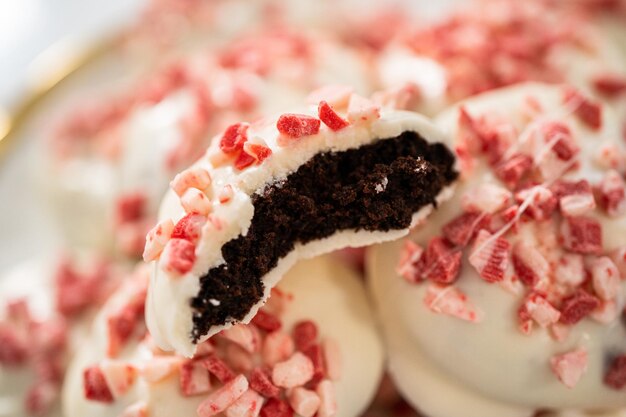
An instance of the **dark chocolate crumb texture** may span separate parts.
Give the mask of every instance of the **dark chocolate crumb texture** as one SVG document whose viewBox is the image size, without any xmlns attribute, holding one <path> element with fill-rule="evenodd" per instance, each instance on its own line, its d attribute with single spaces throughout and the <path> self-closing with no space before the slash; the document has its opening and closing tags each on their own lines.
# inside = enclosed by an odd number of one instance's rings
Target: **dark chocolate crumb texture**
<svg viewBox="0 0 626 417">
<path fill-rule="evenodd" d="M 271 185 L 253 196 L 254 216 L 248 233 L 226 243 L 223 247 L 224 264 L 210 270 L 200 278 L 201 291 L 191 302 L 194 312 L 193 339 L 194 343 L 213 326 L 223 324 L 232 319 L 241 320 L 263 296 L 264 288 L 262 277 L 278 264 L 278 260 L 293 250 L 296 243 L 305 243 L 328 237 L 338 231 L 349 230 L 386 231 L 408 228 L 411 222 L 413 214 L 421 208 L 435 203 L 435 199 L 442 189 L 456 179 L 457 174 L 453 167 L 455 159 L 450 151 L 442 144 L 431 144 L 414 132 L 404 132 L 399 136 L 341 152 L 326 152 L 317 155 L 284 180 Z M 211 299 L 220 301 L 219 306 L 208 303 Z"/>
</svg>

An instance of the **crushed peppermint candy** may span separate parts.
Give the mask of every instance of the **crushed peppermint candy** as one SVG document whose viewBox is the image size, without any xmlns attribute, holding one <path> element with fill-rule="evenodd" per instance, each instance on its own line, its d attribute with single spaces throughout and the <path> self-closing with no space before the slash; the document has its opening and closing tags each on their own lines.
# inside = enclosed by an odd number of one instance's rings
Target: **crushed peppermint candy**
<svg viewBox="0 0 626 417">
<path fill-rule="evenodd" d="M 313 320 L 300 320 L 288 329 L 283 325 L 282 316 L 293 296 L 274 289 L 270 301 L 261 309 L 250 324 L 239 324 L 221 332 L 199 345 L 193 358 L 188 359 L 153 348 L 151 338 L 134 326 L 142 327 L 132 316 L 140 313 L 139 305 L 143 305 L 146 297 L 145 286 L 138 287 L 126 294 L 127 306 L 119 310 L 129 317 L 129 328 L 120 335 L 108 333 L 109 345 L 114 340 L 119 349 L 132 341 L 149 347 L 155 356 L 135 362 L 127 362 L 117 359 L 105 359 L 85 369 L 83 379 L 86 399 L 106 403 L 114 403 L 133 387 L 139 379 L 148 384 L 156 384 L 168 378 L 178 378 L 181 396 L 203 399 L 196 412 L 199 417 L 222 414 L 229 417 L 288 416 L 300 415 L 312 417 L 316 415 L 334 416 L 337 412 L 333 381 L 340 380 L 342 372 L 342 357 L 340 347 L 334 339 L 325 335 Z M 145 416 L 146 403 L 138 403 L 124 412 L 129 416 Z M 110 317 L 120 316 L 117 309 L 109 313 Z"/>
<path fill-rule="evenodd" d="M 593 180 L 584 179 L 588 155 L 582 153 L 581 131 L 602 129 L 602 106 L 576 91 L 565 87 L 563 91 L 563 119 L 552 119 L 538 102 L 527 102 L 521 129 L 507 127 L 507 120 L 499 120 L 497 116 L 468 110 L 469 105 L 458 107 L 455 145 L 464 176 L 470 181 L 473 174 L 485 179 L 477 186 L 470 182 L 460 197 L 458 206 L 437 231 L 423 240 L 406 240 L 400 250 L 396 273 L 409 285 L 427 285 L 423 303 L 433 312 L 477 323 L 482 319 L 482 313 L 457 286 L 457 280 L 475 279 L 464 268 L 473 267 L 481 278 L 489 284 L 496 283 L 517 298 L 517 326 L 520 332 L 530 337 L 534 331 L 549 335 L 556 343 L 567 341 L 574 327 L 584 320 L 591 320 L 600 325 L 612 326 L 626 315 L 622 309 L 621 287 L 626 275 L 626 248 L 617 248 L 608 253 L 603 238 L 603 226 L 609 217 L 618 218 L 626 214 L 626 183 L 623 163 L 602 163 L 592 159 L 594 170 L 600 171 L 600 175 L 589 175 Z M 584 376 L 587 366 L 587 353 L 583 348 L 553 356 L 548 364 L 559 381 L 572 389 Z M 605 383 L 616 389 L 626 388 L 626 359 L 626 355 L 614 359 L 605 376 Z M 611 162 L 626 156 L 617 143 Z"/>
<path fill-rule="evenodd" d="M 574 388 L 587 370 L 588 362 L 588 352 L 583 348 L 558 355 L 553 356 L 550 360 L 551 369 L 561 382 L 568 388 Z"/>
</svg>

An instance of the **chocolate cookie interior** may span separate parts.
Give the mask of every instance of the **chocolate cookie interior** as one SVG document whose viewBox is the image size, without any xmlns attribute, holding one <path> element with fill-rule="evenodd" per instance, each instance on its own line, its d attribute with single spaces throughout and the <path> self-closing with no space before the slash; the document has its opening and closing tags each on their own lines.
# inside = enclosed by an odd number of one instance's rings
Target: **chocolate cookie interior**
<svg viewBox="0 0 626 417">
<path fill-rule="evenodd" d="M 423 207 L 433 203 L 441 190 L 455 180 L 458 174 L 454 170 L 454 157 L 444 144 L 430 144 L 415 132 L 405 132 L 398 136 L 345 151 L 320 153 L 287 177 L 284 181 L 270 185 L 253 196 L 254 214 L 248 233 L 226 243 L 221 250 L 226 263 L 208 271 L 200 280 L 200 292 L 190 301 L 194 311 L 192 338 L 196 341 L 213 326 L 224 324 L 230 319 L 241 320 L 263 296 L 264 288 L 262 277 L 275 267 L 280 259 L 293 250 L 296 243 L 306 243 L 328 237 L 336 232 L 346 230 L 386 231 L 404 229 L 410 225 L 413 214 Z"/>
</svg>

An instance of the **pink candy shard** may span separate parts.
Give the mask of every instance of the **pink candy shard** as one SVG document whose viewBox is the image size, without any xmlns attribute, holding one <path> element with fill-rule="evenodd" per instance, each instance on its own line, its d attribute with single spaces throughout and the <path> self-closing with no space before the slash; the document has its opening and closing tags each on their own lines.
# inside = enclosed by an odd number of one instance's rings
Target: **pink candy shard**
<svg viewBox="0 0 626 417">
<path fill-rule="evenodd" d="M 321 121 L 314 117 L 301 114 L 282 114 L 277 121 L 277 128 L 280 133 L 292 139 L 297 139 L 303 137 L 317 134 L 319 132 Z"/>
<path fill-rule="evenodd" d="M 161 256 L 161 260 L 163 269 L 168 272 L 177 275 L 183 275 L 190 272 L 195 262 L 195 248 L 194 244 L 186 240 L 172 238 L 165 247 Z"/>
<path fill-rule="evenodd" d="M 299 387 L 290 391 L 288 395 L 289 404 L 298 415 L 304 417 L 313 417 L 318 410 L 321 404 L 320 398 L 316 392 Z"/>
<path fill-rule="evenodd" d="M 564 219 L 561 225 L 561 233 L 563 240 L 563 246 L 572 252 L 584 254 L 598 254 L 603 250 L 602 241 L 602 228 L 600 224 L 597 220 L 587 217 L 569 217 Z"/>
<path fill-rule="evenodd" d="M 189 188 L 194 188 L 205 191 L 211 184 L 211 176 L 207 170 L 199 167 L 192 167 L 176 175 L 173 181 L 171 181 L 170 186 L 175 193 L 181 198 Z"/>
<path fill-rule="evenodd" d="M 194 396 L 200 394 L 208 393 L 211 388 L 210 375 L 208 371 L 201 361 L 191 360 L 182 364 L 180 370 L 180 386 L 183 396 Z"/>
<path fill-rule="evenodd" d="M 338 343 L 335 339 L 330 338 L 326 338 L 323 342 L 324 361 L 326 365 L 326 371 L 329 379 L 336 381 L 340 379 L 342 374 L 342 365 L 343 361 L 340 347 Z"/>
<path fill-rule="evenodd" d="M 462 196 L 461 203 L 464 210 L 468 212 L 475 212 L 492 214 L 508 206 L 512 197 L 512 193 L 507 189 L 491 183 L 485 183 L 467 192 Z"/>
<path fill-rule="evenodd" d="M 473 323 L 477 323 L 481 321 L 483 317 L 483 313 L 472 305 L 465 294 L 453 286 L 447 286 L 432 284 L 428 286 L 424 301 L 430 310 L 436 313 L 449 315 Z"/>
<path fill-rule="evenodd" d="M 208 197 L 201 190 L 194 188 L 188 188 L 184 193 L 180 199 L 181 204 L 187 213 L 191 213 L 196 214 L 205 215 L 209 214 L 212 210 L 212 204 Z"/>
<path fill-rule="evenodd" d="M 226 417 L 255 417 L 259 416 L 262 407 L 264 403 L 264 398 L 258 393 L 252 389 L 248 389 L 243 395 L 227 408 L 225 413 Z"/>
<path fill-rule="evenodd" d="M 226 359 L 231 365 L 234 370 L 240 372 L 247 372 L 251 371 L 254 367 L 254 359 L 253 355 L 238 345 L 233 343 L 226 345 Z"/>
<path fill-rule="evenodd" d="M 352 94 L 348 106 L 347 118 L 350 123 L 364 123 L 373 121 L 380 118 L 380 107 L 372 101 L 356 94 Z"/>
<path fill-rule="evenodd" d="M 279 398 L 281 390 L 273 384 L 270 380 L 269 376 L 260 368 L 255 368 L 250 375 L 249 379 L 250 387 L 254 390 L 262 395 L 267 398 Z"/>
<path fill-rule="evenodd" d="M 578 254 L 564 253 L 556 265 L 554 276 L 557 283 L 565 285 L 574 288 L 582 284 L 586 277 L 586 273 L 584 265 L 584 259 L 582 255 Z"/>
<path fill-rule="evenodd" d="M 318 116 L 322 122 L 332 130 L 334 131 L 338 131 L 348 126 L 349 126 L 349 122 L 340 117 L 328 103 L 324 101 L 320 101 L 318 108 Z"/>
<path fill-rule="evenodd" d="M 149 262 L 158 258 L 170 237 L 175 226 L 170 218 L 159 223 L 152 229 L 148 232 L 144 249 L 142 256 L 145 262 Z"/>
<path fill-rule="evenodd" d="M 246 123 L 237 123 L 227 127 L 222 136 L 219 143 L 219 146 L 222 152 L 226 154 L 232 154 L 242 150 L 245 142 L 247 141 L 247 131 L 250 125 Z"/>
<path fill-rule="evenodd" d="M 316 343 L 318 337 L 319 331 L 316 324 L 310 320 L 304 320 L 299 322 L 294 325 L 293 333 L 295 345 L 298 351 L 304 351 L 312 345 Z"/>
<path fill-rule="evenodd" d="M 582 348 L 563 354 L 553 356 L 550 360 L 551 369 L 561 382 L 568 388 L 574 388 L 587 369 L 588 361 L 588 352 Z"/>
<path fill-rule="evenodd" d="M 415 283 L 421 281 L 421 268 L 418 267 L 425 251 L 421 246 L 410 240 L 406 240 L 401 251 L 400 258 L 396 270 L 397 274 L 401 276 L 410 283 Z"/>
<path fill-rule="evenodd" d="M 86 399 L 106 403 L 113 403 L 114 398 L 107 383 L 104 375 L 99 366 L 93 366 L 92 367 L 86 368 L 83 373 L 83 381 L 84 395 Z"/>
<path fill-rule="evenodd" d="M 614 389 L 619 390 L 623 389 L 626 385 L 626 355 L 621 355 L 614 358 L 608 370 L 605 375 L 604 379 L 604 383 L 608 386 Z"/>
<path fill-rule="evenodd" d="M 524 205 L 525 209 L 524 213 L 536 220 L 545 220 L 549 219 L 554 211 L 555 211 L 558 204 L 557 198 L 551 190 L 542 186 L 535 186 L 518 191 L 515 195 L 516 202 L 521 206 Z"/>
<path fill-rule="evenodd" d="M 599 198 L 601 206 L 603 207 L 609 216 L 616 217 L 623 215 L 626 211 L 626 183 L 620 174 L 614 170 L 610 170 L 604 177 L 598 186 Z"/>
<path fill-rule="evenodd" d="M 613 261 L 609 257 L 603 256 L 605 257 L 596 258 L 590 261 L 589 268 L 592 278 L 592 282 L 595 293 L 603 300 L 608 301 L 615 299 L 619 293 L 621 281 L 620 273 Z"/>
<path fill-rule="evenodd" d="M 207 217 L 199 214 L 190 213 L 181 218 L 176 224 L 171 234 L 171 239 L 181 239 L 186 240 L 194 244 L 198 241 L 202 233 L 202 228 L 207 222 Z"/>
<path fill-rule="evenodd" d="M 465 212 L 446 224 L 442 229 L 442 233 L 446 239 L 455 245 L 463 247 L 469 244 L 480 230 L 486 227 L 488 227 L 491 216 L 484 213 L 476 212 Z"/>
<path fill-rule="evenodd" d="M 523 305 L 523 307 L 528 315 L 537 323 L 544 328 L 556 323 L 560 320 L 561 313 L 542 296 L 538 294 L 531 294 L 526 300 Z"/>
<path fill-rule="evenodd" d="M 587 214 L 593 211 L 596 206 L 595 200 L 592 193 L 587 194 L 574 194 L 561 197 L 559 202 L 562 214 L 565 216 L 579 216 Z"/>
<path fill-rule="evenodd" d="M 602 125 L 602 107 L 597 103 L 592 101 L 573 88 L 568 88 L 565 92 L 563 99 L 564 102 L 573 109 L 575 115 L 585 124 L 590 128 L 594 130 L 600 129 Z"/>
<path fill-rule="evenodd" d="M 337 405 L 335 395 L 335 390 L 332 382 L 328 380 L 323 380 L 317 385 L 316 392 L 320 399 L 320 405 L 317 414 L 318 417 L 334 417 L 337 413 Z"/>
<path fill-rule="evenodd" d="M 213 392 L 198 406 L 197 411 L 198 417 L 209 417 L 221 413 L 238 400 L 248 389 L 249 385 L 247 379 L 242 375 L 238 375 L 232 380 Z"/>
<path fill-rule="evenodd" d="M 626 92 L 626 79 L 621 74 L 617 74 L 607 73 L 608 74 L 603 74 L 595 78 L 593 81 L 594 88 L 600 93 L 610 97 L 614 97 Z"/>
<path fill-rule="evenodd" d="M 513 266 L 519 280 L 530 287 L 534 287 L 539 281 L 543 279 L 545 280 L 550 271 L 550 266 L 548 262 L 543 256 L 541 252 L 536 249 L 533 245 L 519 241 L 513 248 L 512 261 Z"/>
<path fill-rule="evenodd" d="M 560 321 L 565 324 L 573 325 L 577 323 L 588 315 L 600 305 L 600 301 L 583 289 L 578 289 L 575 293 L 564 299 L 560 307 L 561 315 Z"/>
<path fill-rule="evenodd" d="M 272 381 L 277 386 L 285 388 L 292 388 L 304 385 L 313 377 L 314 371 L 314 367 L 312 361 L 306 356 L 300 352 L 296 352 L 286 361 L 277 363 L 272 370 Z"/>
<path fill-rule="evenodd" d="M 457 280 L 461 266 L 462 252 L 451 247 L 442 237 L 436 236 L 429 241 L 423 261 L 419 266 L 422 278 L 441 284 L 451 284 Z"/>
<path fill-rule="evenodd" d="M 239 324 L 225 330 L 220 333 L 220 336 L 232 342 L 237 344 L 247 351 L 251 353 L 259 351 L 261 347 L 261 339 L 256 328 L 252 325 Z"/>
<path fill-rule="evenodd" d="M 291 336 L 286 333 L 280 331 L 276 331 L 268 334 L 264 341 L 262 353 L 264 363 L 271 366 L 275 365 L 277 363 L 285 360 L 291 356 L 295 350 L 295 345 Z"/>
<path fill-rule="evenodd" d="M 114 398 L 122 396 L 130 389 L 136 380 L 137 370 L 131 365 L 122 361 L 112 360 L 105 360 L 100 364 L 100 368 L 110 390 Z"/>
<path fill-rule="evenodd" d="M 481 277 L 488 282 L 497 282 L 504 280 L 504 274 L 508 266 L 509 259 L 510 245 L 508 241 L 502 237 L 496 237 L 484 229 L 479 232 L 469 259 L 470 264 L 475 268 Z"/>
<path fill-rule="evenodd" d="M 203 360 L 203 364 L 209 372 L 217 378 L 220 382 L 225 383 L 230 381 L 235 378 L 235 374 L 225 362 L 215 356 L 209 356 Z"/>
</svg>

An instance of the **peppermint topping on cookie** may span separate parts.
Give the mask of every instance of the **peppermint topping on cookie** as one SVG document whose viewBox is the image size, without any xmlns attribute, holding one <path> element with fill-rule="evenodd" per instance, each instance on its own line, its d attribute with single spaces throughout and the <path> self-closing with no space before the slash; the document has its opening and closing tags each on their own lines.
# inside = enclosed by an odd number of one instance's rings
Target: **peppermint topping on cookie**
<svg viewBox="0 0 626 417">
<path fill-rule="evenodd" d="M 293 296 L 274 289 L 269 303 L 261 309 L 251 324 L 240 324 L 225 330 L 199 345 L 193 358 L 188 359 L 161 351 L 153 347 L 150 337 L 145 334 L 145 328 L 132 317 L 142 313 L 139 307 L 146 298 L 145 285 L 137 285 L 125 293 L 126 304 L 119 309 L 108 313 L 109 317 L 126 316 L 128 321 L 121 340 L 119 335 L 110 332 L 107 337 L 109 346 L 114 345 L 119 349 L 133 344 L 135 349 L 146 348 L 153 352 L 151 357 L 126 361 L 118 359 L 105 359 L 86 368 L 83 373 L 84 394 L 86 399 L 109 404 L 118 401 L 137 384 L 157 384 L 168 378 L 178 378 L 182 397 L 205 397 L 196 410 L 199 417 L 216 415 L 222 413 L 229 417 L 283 414 L 313 415 L 324 413 L 331 417 L 336 413 L 333 381 L 340 380 L 342 372 L 341 350 L 333 338 L 327 337 L 314 321 L 306 319 L 296 323 L 289 329 L 283 329 L 281 316 L 291 307 Z M 144 403 L 137 403 L 128 413 L 149 417 Z"/>
<path fill-rule="evenodd" d="M 519 331 L 530 337 L 537 332 L 547 332 L 557 344 L 568 341 L 571 331 L 584 320 L 592 320 L 600 325 L 614 323 L 620 313 L 620 294 L 625 272 L 623 250 L 608 251 L 605 243 L 613 231 L 602 229 L 607 219 L 618 217 L 626 212 L 626 184 L 622 172 L 608 164 L 597 164 L 586 141 L 601 140 L 605 146 L 602 106 L 576 90 L 564 87 L 555 90 L 556 110 L 546 111 L 540 100 L 529 96 L 533 111 L 518 119 L 519 112 L 510 113 L 511 122 L 499 115 L 497 109 L 479 111 L 480 105 L 473 106 L 471 100 L 455 109 L 446 121 L 455 121 L 456 147 L 463 170 L 461 175 L 468 182 L 457 201 L 457 208 L 426 241 L 404 241 L 396 271 L 409 284 L 422 285 L 429 280 L 424 301 L 431 311 L 471 322 L 479 322 L 481 305 L 475 306 L 458 288 L 460 283 L 478 276 L 484 281 L 482 285 L 497 285 L 503 288 L 502 296 L 518 299 L 516 320 Z M 550 365 L 556 377 L 568 388 L 573 388 L 584 376 L 587 365 L 587 353 L 582 348 L 552 357 Z M 605 380 L 617 387 L 621 368 L 618 359 Z M 615 142 L 616 159 L 625 156 L 624 148 Z"/>
</svg>

